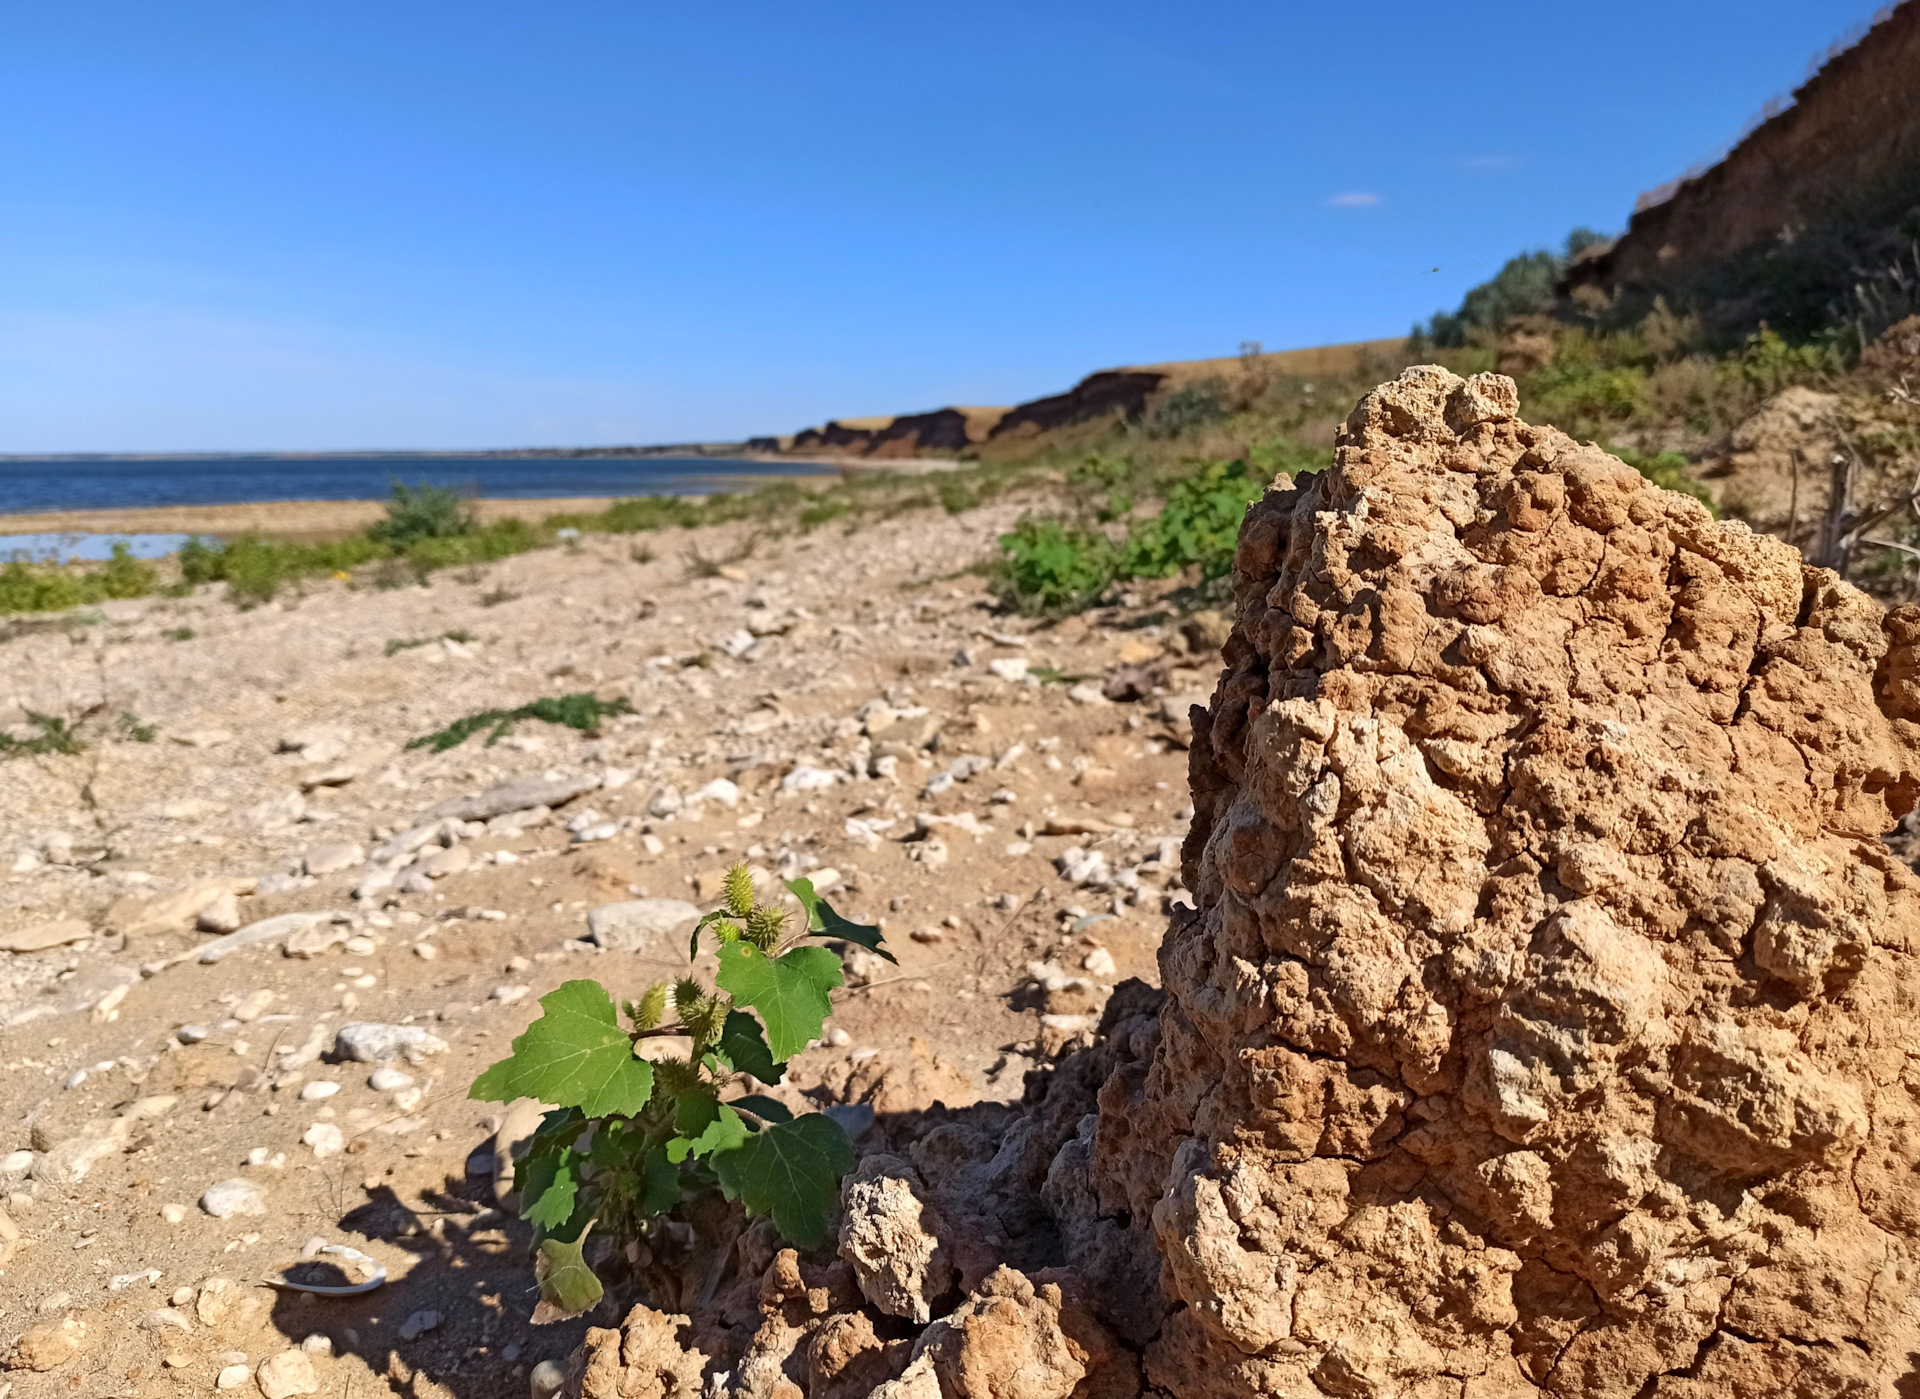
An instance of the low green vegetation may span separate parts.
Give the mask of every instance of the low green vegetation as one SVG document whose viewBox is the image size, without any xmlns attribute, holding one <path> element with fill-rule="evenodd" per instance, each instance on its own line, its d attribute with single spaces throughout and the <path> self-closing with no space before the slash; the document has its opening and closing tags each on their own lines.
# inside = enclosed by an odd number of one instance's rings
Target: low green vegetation
<svg viewBox="0 0 1920 1399">
<path fill-rule="evenodd" d="M 821 1112 L 798 1114 L 752 1087 L 781 1083 L 789 1059 L 820 1037 L 844 973 L 835 943 L 860 945 L 890 960 L 877 927 L 853 923 L 836 912 L 804 879 L 786 882 L 802 907 L 804 922 L 790 930 L 787 909 L 761 899 L 744 862 L 727 872 L 723 905 L 695 925 L 688 956 L 697 956 L 703 931 L 717 940 L 717 967 L 711 987 L 692 975 L 651 985 L 635 1000 L 620 1002 L 594 980 L 569 981 L 541 999 L 543 1015 L 512 1043 L 512 1055 L 487 1069 L 470 1088 L 472 1099 L 505 1103 L 529 1097 L 551 1106 L 515 1167 L 524 1218 L 532 1226 L 540 1321 L 576 1316 L 597 1304 L 605 1289 L 583 1255 L 588 1232 L 597 1228 L 617 1249 L 644 1237 L 656 1221 L 715 1193 L 770 1221 L 792 1244 L 810 1248 L 825 1240 L 842 1181 L 856 1157 L 841 1125 Z M 640 1053 L 643 1043 L 672 1037 L 687 1043 L 685 1055 Z"/>
<path fill-rule="evenodd" d="M 451 641 L 460 644 L 470 643 L 475 639 L 473 635 L 462 628 L 439 633 L 436 637 L 399 638 L 389 639 L 383 649 L 383 656 L 390 657 L 402 652 L 427 646 L 441 640 Z"/>
<path fill-rule="evenodd" d="M 23 727 L 29 731 L 24 738 L 0 729 L 0 759 L 6 758 L 79 754 L 87 749 L 90 736 L 97 735 L 99 726 L 107 722 L 104 710 L 89 711 L 76 720 L 29 710 L 24 711 Z M 121 712 L 113 719 L 107 736 L 128 742 L 151 743 L 157 738 L 157 728 L 142 722 L 132 713 Z"/>
<path fill-rule="evenodd" d="M 153 566 L 134 558 L 127 543 L 114 543 L 108 561 L 100 567 L 36 566 L 17 558 L 0 567 L 0 613 L 45 612 L 62 611 L 107 600 L 135 598 L 152 594 L 157 584 Z"/>
<path fill-rule="evenodd" d="M 543 698 L 513 709 L 492 709 L 469 715 L 436 732 L 413 739 L 407 745 L 408 749 L 426 748 L 435 753 L 447 751 L 483 730 L 490 730 L 485 744 L 491 746 L 507 734 L 516 722 L 535 720 L 564 726 L 589 734 L 598 731 L 606 719 L 634 712 L 625 698 L 603 700 L 590 691 L 563 696 Z"/>
</svg>

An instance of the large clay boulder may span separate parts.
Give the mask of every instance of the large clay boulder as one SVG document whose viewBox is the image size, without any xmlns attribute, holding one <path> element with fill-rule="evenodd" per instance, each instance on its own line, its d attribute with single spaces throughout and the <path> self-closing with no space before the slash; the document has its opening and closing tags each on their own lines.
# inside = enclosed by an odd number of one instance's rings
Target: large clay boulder
<svg viewBox="0 0 1920 1399">
<path fill-rule="evenodd" d="M 1085 1173 L 1102 1217 L 1153 1236 L 1171 1311 L 1146 1353 L 1150 1381 L 1176 1397 L 1643 1396 L 1905 1396 L 1920 1387 L 1920 1025 L 1920 880 L 1879 844 L 1920 786 L 1920 611 L 1882 609 L 1787 547 L 1653 486 L 1601 450 L 1519 421 L 1512 381 L 1418 367 L 1366 397 L 1343 429 L 1332 469 L 1278 486 L 1249 512 L 1235 566 L 1236 621 L 1211 709 L 1195 723 L 1186 879 L 1199 904 L 1166 938 L 1160 1043 L 1149 1064 L 1119 1069 L 1103 1091 Z"/>
</svg>

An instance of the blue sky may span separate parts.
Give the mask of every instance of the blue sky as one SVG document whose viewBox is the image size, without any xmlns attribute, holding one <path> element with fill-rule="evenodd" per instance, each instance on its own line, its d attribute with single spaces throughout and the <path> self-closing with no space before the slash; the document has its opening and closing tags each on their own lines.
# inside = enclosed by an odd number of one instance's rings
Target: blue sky
<svg viewBox="0 0 1920 1399">
<path fill-rule="evenodd" d="M 1574 224 L 1619 229 L 1638 193 L 1716 156 L 1831 43 L 1871 16 L 1868 0 L 1615 0 L 1603 7 L 1525 3 L 733 3 L 256 3 L 21 0 L 0 5 L 0 452 L 458 447 L 700 440 L 789 431 L 827 417 L 1030 399 L 1110 364 L 1231 354 L 1247 338 L 1278 348 L 1399 334 L 1524 248 L 1555 242 Z"/>
</svg>

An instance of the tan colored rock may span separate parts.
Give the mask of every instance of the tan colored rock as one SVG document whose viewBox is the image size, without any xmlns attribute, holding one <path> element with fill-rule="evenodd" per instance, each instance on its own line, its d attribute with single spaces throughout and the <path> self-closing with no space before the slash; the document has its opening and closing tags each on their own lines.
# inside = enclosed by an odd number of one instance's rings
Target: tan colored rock
<svg viewBox="0 0 1920 1399">
<path fill-rule="evenodd" d="M 93 930 L 84 919 L 63 919 L 35 925 L 20 929 L 0 932 L 0 951 L 19 954 L 38 952 L 81 941 L 91 936 Z"/>
<path fill-rule="evenodd" d="M 122 932 L 133 938 L 187 930 L 201 914 L 225 895 L 251 887 L 251 882 L 224 878 L 209 878 L 194 881 L 175 893 L 156 897 L 129 895 L 115 901 L 105 916 L 104 923 L 108 930 Z"/>
<path fill-rule="evenodd" d="M 320 1385 L 310 1356 L 301 1349 L 288 1349 L 263 1360 L 256 1372 L 255 1379 L 265 1399 L 292 1399 L 296 1396 L 319 1393 Z"/>
<path fill-rule="evenodd" d="M 22 1236 L 18 1226 L 4 1208 L 0 1208 L 0 1265 L 6 1264 L 18 1250 L 22 1241 Z"/>
<path fill-rule="evenodd" d="M 62 1367 L 79 1355 L 93 1339 L 87 1322 L 79 1316 L 69 1315 L 28 1328 L 19 1338 L 7 1362 L 8 1369 L 45 1372 Z"/>
<path fill-rule="evenodd" d="M 910 1035 L 907 1055 L 882 1054 L 855 1063 L 838 1095 L 841 1102 L 868 1104 L 878 1113 L 895 1113 L 924 1109 L 939 1101 L 956 1108 L 977 1100 L 978 1091 L 970 1077 L 952 1063 L 936 1055 L 923 1037 Z"/>
<path fill-rule="evenodd" d="M 1920 1066 L 1920 880 L 1879 843 L 1920 789 L 1920 609 L 1880 607 L 1782 545 L 1654 486 L 1598 449 L 1519 421 L 1512 382 L 1419 367 L 1368 395 L 1342 429 L 1332 469 L 1279 484 L 1248 512 L 1234 569 L 1235 623 L 1212 707 L 1195 722 L 1186 877 L 1199 911 L 1176 919 L 1160 953 L 1168 997 L 1150 1070 L 1116 1073 L 1102 1090 L 1087 1179 L 1108 1218 L 1152 1222 L 1172 1311 L 1146 1355 L 1149 1378 L 1176 1399 L 1246 1396 L 1894 1396 L 1920 1382 Z"/>
<path fill-rule="evenodd" d="M 706 1356 L 692 1345 L 687 1316 L 664 1314 L 642 1305 L 633 1307 L 619 1328 L 589 1328 L 582 1347 L 574 1352 L 562 1393 L 569 1399 L 699 1399 L 703 1392 Z"/>
<path fill-rule="evenodd" d="M 953 1314 L 924 1331 L 903 1374 L 873 1391 L 873 1399 L 1130 1399 L 1141 1390 L 1136 1358 L 1116 1344 L 1078 1298 L 1056 1279 L 1035 1280 L 1004 1266 L 989 1276 Z"/>
<path fill-rule="evenodd" d="M 831 1316 L 813 1333 L 808 1350 L 808 1399 L 864 1399 L 882 1385 L 896 1378 L 907 1363 L 912 1347 L 911 1340 L 884 1340 L 877 1335 L 871 1318 L 864 1311 Z"/>
<path fill-rule="evenodd" d="M 841 1185 L 842 1219 L 837 1252 L 852 1265 L 861 1290 L 871 1304 L 883 1312 L 925 1325 L 932 1318 L 934 1304 L 954 1285 L 953 1271 L 939 1214 L 924 1198 L 926 1191 L 917 1172 L 907 1161 L 884 1153 L 865 1157 Z"/>
</svg>

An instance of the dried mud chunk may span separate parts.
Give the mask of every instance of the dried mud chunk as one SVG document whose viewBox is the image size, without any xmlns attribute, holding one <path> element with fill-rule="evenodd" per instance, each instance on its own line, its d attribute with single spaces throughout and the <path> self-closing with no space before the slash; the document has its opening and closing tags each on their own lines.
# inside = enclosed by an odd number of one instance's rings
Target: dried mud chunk
<svg viewBox="0 0 1920 1399">
<path fill-rule="evenodd" d="M 843 1212 L 838 1251 L 853 1267 L 863 1295 L 880 1311 L 925 1325 L 932 1319 L 934 1305 L 953 1285 L 954 1279 L 940 1214 L 926 1200 L 927 1191 L 911 1164 L 888 1154 L 866 1156 L 841 1186 Z"/>
<path fill-rule="evenodd" d="M 698 1399 L 703 1394 L 706 1357 L 688 1341 L 689 1322 L 686 1316 L 665 1314 L 642 1305 L 633 1307 L 619 1328 L 590 1328 L 582 1345 L 571 1357 L 563 1393 L 569 1399 Z"/>
<path fill-rule="evenodd" d="M 1195 720 L 1185 877 L 1199 907 L 1169 930 L 1160 956 L 1167 997 L 1152 1065 L 1115 1072 L 1094 1123 L 1049 1187 L 1074 1240 L 1115 1236 L 1149 1217 L 1169 1313 L 1145 1353 L 1150 1380 L 1174 1399 L 1294 1396 L 1898 1394 L 1919 1385 L 1920 1082 L 1907 1057 L 1920 1038 L 1920 883 L 1879 842 L 1920 796 L 1920 609 L 1888 612 L 1784 546 L 1658 488 L 1599 449 L 1520 422 L 1510 382 L 1426 366 L 1370 393 L 1342 427 L 1332 468 L 1277 484 L 1249 513 L 1233 575 L 1236 614 L 1219 689 Z"/>
</svg>

